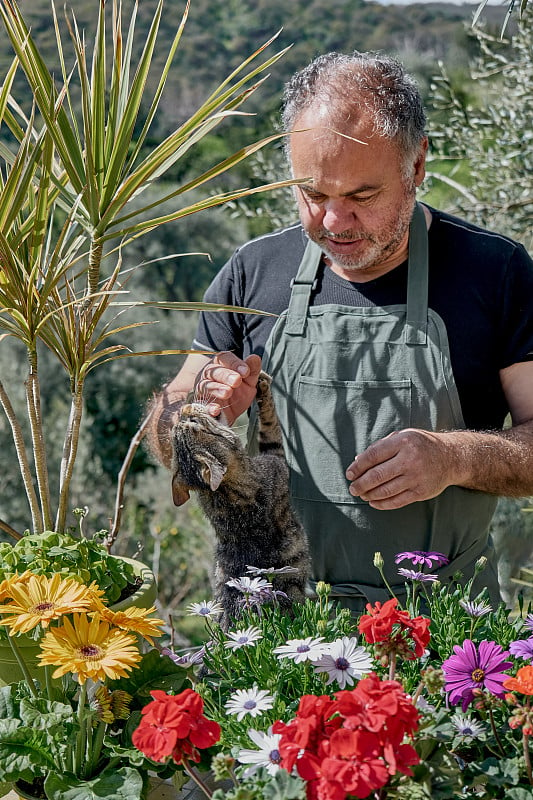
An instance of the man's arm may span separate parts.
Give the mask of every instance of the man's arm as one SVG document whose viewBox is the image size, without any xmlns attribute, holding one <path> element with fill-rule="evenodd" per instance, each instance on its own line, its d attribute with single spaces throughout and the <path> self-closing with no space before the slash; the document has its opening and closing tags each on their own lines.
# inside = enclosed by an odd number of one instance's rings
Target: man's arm
<svg viewBox="0 0 533 800">
<path fill-rule="evenodd" d="M 399 508 L 414 502 L 429 499 L 438 495 L 448 486 L 455 485 L 498 495 L 519 497 L 533 495 L 533 362 L 521 362 L 501 371 L 500 375 L 503 389 L 510 409 L 513 424 L 510 429 L 498 432 L 453 431 L 436 433 L 413 429 L 398 431 L 373 444 L 365 451 L 357 456 L 346 472 L 351 494 L 368 501 L 372 507 L 383 510 Z"/>
<path fill-rule="evenodd" d="M 227 422 L 231 425 L 251 404 L 255 396 L 257 379 L 261 366 L 260 356 L 252 355 L 243 361 L 230 352 L 222 352 L 211 357 L 200 354 L 190 354 L 177 374 L 149 404 L 147 411 L 151 416 L 147 431 L 147 438 L 149 449 L 156 459 L 169 469 L 172 461 L 171 432 L 182 405 L 190 391 L 194 388 L 197 399 L 208 404 L 210 413 L 216 417 L 223 409 Z"/>
</svg>

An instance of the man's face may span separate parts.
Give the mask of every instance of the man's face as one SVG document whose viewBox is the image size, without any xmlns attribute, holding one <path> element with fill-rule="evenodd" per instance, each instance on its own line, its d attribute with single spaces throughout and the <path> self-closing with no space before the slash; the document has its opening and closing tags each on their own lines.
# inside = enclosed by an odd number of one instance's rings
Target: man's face
<svg viewBox="0 0 533 800">
<path fill-rule="evenodd" d="M 416 188 L 422 182 L 424 175 L 425 151 L 410 165 L 406 176 L 400 152 L 394 143 L 371 134 L 369 123 L 358 124 L 353 130 L 345 125 L 341 131 L 326 113 L 312 107 L 297 117 L 294 129 L 290 142 L 293 177 L 307 180 L 295 188 L 300 218 L 309 237 L 318 244 L 329 259 L 332 269 L 349 280 L 363 282 L 378 277 L 401 263 L 407 256 L 408 230 L 414 204 Z"/>
</svg>

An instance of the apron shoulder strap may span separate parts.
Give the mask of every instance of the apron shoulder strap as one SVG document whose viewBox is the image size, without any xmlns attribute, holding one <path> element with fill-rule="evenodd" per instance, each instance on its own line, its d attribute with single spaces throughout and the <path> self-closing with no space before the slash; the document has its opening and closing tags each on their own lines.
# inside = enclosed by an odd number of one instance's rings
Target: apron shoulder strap
<svg viewBox="0 0 533 800">
<path fill-rule="evenodd" d="M 409 232 L 408 278 L 406 320 L 404 332 L 404 340 L 406 344 L 417 345 L 425 345 L 427 337 L 428 299 L 428 236 L 425 215 L 421 205 L 416 202 Z"/>
<path fill-rule="evenodd" d="M 291 296 L 287 312 L 287 319 L 285 330 L 286 334 L 302 335 L 304 331 L 311 293 L 316 286 L 316 277 L 322 254 L 321 248 L 309 239 L 296 276 L 291 282 Z"/>
</svg>

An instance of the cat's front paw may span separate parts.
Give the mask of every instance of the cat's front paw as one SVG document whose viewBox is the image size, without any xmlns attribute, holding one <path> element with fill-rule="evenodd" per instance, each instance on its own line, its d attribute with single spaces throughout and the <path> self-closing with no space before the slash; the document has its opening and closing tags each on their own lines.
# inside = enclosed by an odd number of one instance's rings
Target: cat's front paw
<svg viewBox="0 0 533 800">
<path fill-rule="evenodd" d="M 258 403 L 261 403 L 264 398 L 270 393 L 270 389 L 272 378 L 265 371 L 261 371 L 258 377 L 256 389 L 256 399 Z"/>
</svg>

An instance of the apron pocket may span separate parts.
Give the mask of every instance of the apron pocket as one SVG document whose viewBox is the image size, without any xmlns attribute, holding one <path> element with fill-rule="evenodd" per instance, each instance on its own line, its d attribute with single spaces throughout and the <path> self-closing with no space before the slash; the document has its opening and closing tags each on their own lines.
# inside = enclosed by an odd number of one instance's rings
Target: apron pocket
<svg viewBox="0 0 533 800">
<path fill-rule="evenodd" d="M 321 380 L 301 375 L 290 421 L 292 438 L 296 441 L 296 448 L 289 447 L 288 458 L 291 477 L 291 494 L 296 498 L 319 501 L 326 499 L 339 503 L 365 503 L 349 494 L 345 471 L 356 455 L 362 452 L 372 443 L 388 434 L 411 426 L 411 380 L 383 381 L 355 381 Z M 307 461 L 303 455 L 304 451 L 309 455 Z"/>
</svg>

